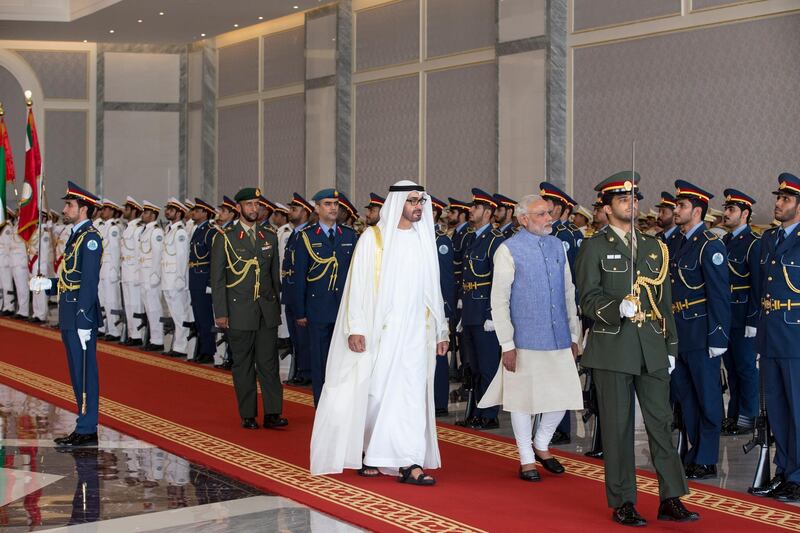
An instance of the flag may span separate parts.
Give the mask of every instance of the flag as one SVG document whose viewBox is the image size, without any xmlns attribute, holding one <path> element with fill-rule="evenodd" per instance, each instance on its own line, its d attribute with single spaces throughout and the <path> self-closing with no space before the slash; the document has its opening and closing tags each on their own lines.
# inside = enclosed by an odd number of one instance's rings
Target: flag
<svg viewBox="0 0 800 533">
<path fill-rule="evenodd" d="M 6 217 L 7 200 L 6 195 L 8 182 L 14 182 L 16 178 L 15 173 L 12 154 L 8 135 L 1 107 L 0 110 L 0 204 L 0 227 L 7 222 Z"/>
<path fill-rule="evenodd" d="M 39 220 L 39 195 L 41 175 L 41 157 L 32 107 L 29 106 L 26 134 L 25 173 L 22 195 L 20 199 L 19 214 L 19 224 L 18 233 L 26 243 L 30 240 L 36 231 Z"/>
</svg>

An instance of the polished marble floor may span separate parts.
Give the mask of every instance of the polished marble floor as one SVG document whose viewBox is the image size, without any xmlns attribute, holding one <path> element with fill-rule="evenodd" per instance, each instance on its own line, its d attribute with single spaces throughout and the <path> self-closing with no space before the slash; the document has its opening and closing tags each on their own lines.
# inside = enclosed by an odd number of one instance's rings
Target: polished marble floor
<svg viewBox="0 0 800 533">
<path fill-rule="evenodd" d="M 104 427 L 99 427 L 99 447 L 66 451 L 57 449 L 51 439 L 71 431 L 75 419 L 72 413 L 0 384 L 0 531 L 18 532 L 45 530 L 79 532 L 163 531 L 168 532 L 191 531 L 195 533 L 230 531 L 346 532 L 360 530 L 288 499 L 268 494 L 157 448 L 148 443 Z"/>
</svg>

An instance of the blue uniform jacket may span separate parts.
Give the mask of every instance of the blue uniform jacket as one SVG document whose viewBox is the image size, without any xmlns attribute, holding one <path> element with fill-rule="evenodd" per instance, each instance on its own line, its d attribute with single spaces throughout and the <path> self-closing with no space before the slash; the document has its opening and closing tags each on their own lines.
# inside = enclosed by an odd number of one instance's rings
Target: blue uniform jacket
<svg viewBox="0 0 800 533">
<path fill-rule="evenodd" d="M 314 224 L 301 231 L 296 244 L 294 258 L 294 274 L 295 292 L 292 305 L 297 319 L 307 318 L 311 322 L 331 324 L 335 322 L 338 309 L 356 242 L 358 237 L 354 229 L 341 225 L 337 225 L 332 246 L 319 224 Z"/>
<path fill-rule="evenodd" d="M 208 221 L 204 221 L 196 227 L 191 239 L 189 249 L 189 290 L 193 292 L 198 291 L 205 292 L 206 288 L 210 286 L 210 264 L 212 244 L 214 236 L 217 232 L 216 228 Z"/>
<path fill-rule="evenodd" d="M 731 318 L 730 291 L 726 250 L 721 240 L 711 231 L 700 228 L 693 233 L 684 245 L 682 237 L 674 244 L 674 254 L 670 262 L 670 273 L 672 288 L 673 311 L 678 333 L 680 352 L 703 349 L 711 347 L 724 348 L 728 346 Z"/>
<path fill-rule="evenodd" d="M 742 329 L 746 326 L 756 327 L 760 308 L 760 298 L 759 293 L 760 237 L 747 225 L 735 238 L 730 233 L 723 238 L 728 254 L 728 261 L 731 295 L 731 329 Z"/>
<path fill-rule="evenodd" d="M 450 319 L 454 316 L 456 305 L 456 289 L 453 257 L 454 253 L 452 242 L 449 236 L 445 233 L 438 230 L 436 232 L 436 243 L 439 261 L 440 279 L 441 290 L 444 303 L 445 316 Z"/>
<path fill-rule="evenodd" d="M 53 285 L 48 294 L 59 294 L 59 326 L 61 330 L 94 329 L 99 327 L 100 319 L 98 291 L 100 269 L 103 250 L 101 236 L 89 220 L 72 233 L 66 244 L 63 258 L 57 278 L 51 279 Z"/>
<path fill-rule="evenodd" d="M 302 229 L 298 231 L 293 230 L 286 242 L 283 262 L 281 266 L 282 273 L 281 296 L 281 302 L 293 311 L 296 307 L 295 300 L 297 291 L 295 277 L 295 258 L 297 245 L 302 242 L 300 235 Z"/>
<path fill-rule="evenodd" d="M 767 358 L 800 358 L 800 352 L 797 348 L 800 343 L 800 229 L 796 228 L 791 235 L 787 235 L 780 247 L 776 246 L 779 228 L 774 228 L 764 232 L 761 238 L 760 271 L 761 314 L 758 324 L 757 341 L 758 353 Z"/>
<path fill-rule="evenodd" d="M 464 251 L 462 289 L 462 325 L 467 326 L 474 326 L 483 325 L 485 321 L 491 319 L 491 307 L 490 303 L 491 285 L 493 274 L 493 260 L 494 254 L 499 246 L 505 239 L 502 233 L 490 227 L 486 229 L 478 236 L 474 232 L 468 239 Z"/>
</svg>

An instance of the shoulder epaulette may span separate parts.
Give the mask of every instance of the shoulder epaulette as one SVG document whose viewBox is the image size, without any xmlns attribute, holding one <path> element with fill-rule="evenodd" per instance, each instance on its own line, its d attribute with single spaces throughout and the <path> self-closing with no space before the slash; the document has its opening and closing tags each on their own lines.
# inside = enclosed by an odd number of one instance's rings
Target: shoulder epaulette
<svg viewBox="0 0 800 533">
<path fill-rule="evenodd" d="M 715 234 L 715 233 L 708 229 L 703 231 L 704 236 L 709 240 L 716 240 L 720 238 Z"/>
<path fill-rule="evenodd" d="M 503 236 L 503 232 L 495 228 L 494 227 L 491 231 L 492 234 L 496 237 L 501 237 Z"/>
<path fill-rule="evenodd" d="M 755 231 L 751 230 L 750 231 L 750 235 L 756 239 L 760 239 L 761 237 L 761 235 L 757 234 Z"/>
<path fill-rule="evenodd" d="M 307 232 L 318 227 L 318 224 L 311 224 L 313 225 L 308 225 L 301 230 L 301 232 Z"/>
<path fill-rule="evenodd" d="M 273 234 L 277 235 L 277 233 L 275 229 L 271 226 L 265 226 L 261 228 Z"/>
<path fill-rule="evenodd" d="M 572 231 L 579 231 L 579 229 L 574 223 L 570 222 L 568 225 L 568 228 Z"/>
<path fill-rule="evenodd" d="M 605 236 L 608 230 L 608 227 L 604 227 L 595 231 L 591 236 L 590 239 L 592 239 L 597 238 L 601 236 Z"/>
</svg>

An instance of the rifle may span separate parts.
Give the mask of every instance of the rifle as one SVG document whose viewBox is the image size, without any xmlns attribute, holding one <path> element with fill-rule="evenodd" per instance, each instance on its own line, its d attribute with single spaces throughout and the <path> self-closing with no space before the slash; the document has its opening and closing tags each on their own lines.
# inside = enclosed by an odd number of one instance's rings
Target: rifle
<svg viewBox="0 0 800 533">
<path fill-rule="evenodd" d="M 582 416 L 582 420 L 585 425 L 593 416 L 591 449 L 583 454 L 584 455 L 597 458 L 602 457 L 603 451 L 599 413 L 599 409 L 597 397 L 596 387 L 593 381 L 591 369 L 581 367 L 579 370 L 579 376 L 584 374 L 585 378 L 582 394 L 584 406 L 584 412 Z"/>
<path fill-rule="evenodd" d="M 759 455 L 754 476 L 753 485 L 747 490 L 752 493 L 754 489 L 761 489 L 765 487 L 769 484 L 771 476 L 770 457 L 769 444 L 770 446 L 770 428 L 767 413 L 765 387 L 763 372 L 760 373 L 759 415 L 756 418 L 754 431 L 752 439 L 747 443 L 743 445 L 743 450 L 746 455 L 757 446 L 759 447 Z"/>
<path fill-rule="evenodd" d="M 673 405 L 673 428 L 678 430 L 678 441 L 676 447 L 681 461 L 683 462 L 688 451 L 688 437 L 682 415 L 682 410 L 680 404 L 676 401 Z"/>
</svg>

